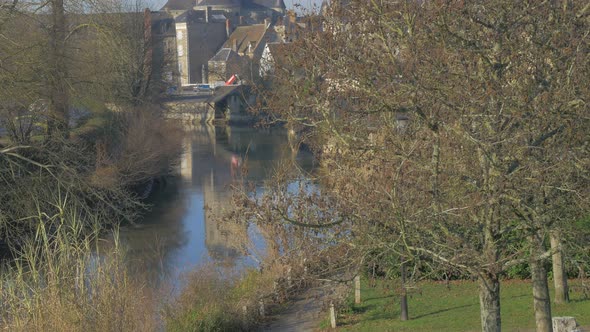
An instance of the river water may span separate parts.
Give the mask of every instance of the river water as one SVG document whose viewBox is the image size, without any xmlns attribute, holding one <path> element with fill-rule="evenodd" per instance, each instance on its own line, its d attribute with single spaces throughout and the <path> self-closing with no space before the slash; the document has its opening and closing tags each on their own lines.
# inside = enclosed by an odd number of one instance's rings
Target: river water
<svg viewBox="0 0 590 332">
<path fill-rule="evenodd" d="M 178 287 L 183 272 L 211 263 L 238 271 L 245 266 L 257 264 L 247 253 L 260 255 L 264 250 L 264 240 L 258 239 L 256 229 L 251 226 L 237 234 L 219 228 L 217 214 L 230 205 L 232 184 L 250 182 L 259 187 L 269 178 L 276 166 L 288 164 L 308 172 L 314 167 L 311 153 L 303 151 L 293 152 L 289 146 L 286 129 L 281 128 L 259 129 L 244 127 L 227 127 L 200 126 L 187 128 L 182 160 L 179 167 L 179 175 L 170 181 L 150 198 L 151 210 L 134 226 L 127 226 L 120 229 L 119 234 L 120 244 L 125 250 L 128 263 L 136 273 L 144 275 L 154 282 L 171 284 Z M 245 252 L 236 239 L 244 234 L 248 235 L 255 245 Z"/>
</svg>

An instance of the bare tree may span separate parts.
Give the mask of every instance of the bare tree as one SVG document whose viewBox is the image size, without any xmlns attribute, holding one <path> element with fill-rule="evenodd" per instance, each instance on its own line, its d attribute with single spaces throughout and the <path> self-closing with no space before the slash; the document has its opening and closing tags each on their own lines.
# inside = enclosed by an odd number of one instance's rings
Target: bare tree
<svg viewBox="0 0 590 332">
<path fill-rule="evenodd" d="M 549 216 L 556 216 L 566 200 L 573 214 L 587 212 L 587 179 L 580 175 L 588 170 L 587 132 L 589 125 L 585 97 L 588 93 L 588 8 L 574 3 L 552 3 L 514 2 L 499 0 L 476 4 L 439 1 L 418 3 L 387 1 L 378 4 L 353 1 L 334 4 L 324 34 L 312 34 L 295 43 L 276 70 L 273 79 L 276 88 L 266 101 L 278 120 L 286 120 L 303 133 L 311 130 L 314 136 L 307 142 L 322 152 L 323 165 L 330 170 L 327 182 L 332 194 L 345 204 L 359 242 L 406 254 L 410 257 L 423 256 L 479 280 L 482 330 L 500 331 L 500 278 L 505 269 L 530 259 L 537 326 L 539 331 L 551 330 L 547 275 L 542 263 L 552 255 L 545 245 L 549 230 L 560 226 Z"/>
</svg>

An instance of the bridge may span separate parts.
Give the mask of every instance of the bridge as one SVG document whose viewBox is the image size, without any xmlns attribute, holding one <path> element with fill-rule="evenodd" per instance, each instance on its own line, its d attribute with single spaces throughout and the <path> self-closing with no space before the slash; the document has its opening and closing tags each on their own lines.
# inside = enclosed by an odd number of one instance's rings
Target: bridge
<svg viewBox="0 0 590 332">
<path fill-rule="evenodd" d="M 248 105 L 254 104 L 255 100 L 255 96 L 250 93 L 250 87 L 246 85 L 231 85 L 227 86 L 221 86 L 209 91 L 182 91 L 162 99 L 162 103 L 167 111 L 167 117 L 180 119 L 195 123 L 210 123 L 215 121 L 233 123 L 246 123 L 251 122 L 255 119 L 246 112 Z"/>
</svg>

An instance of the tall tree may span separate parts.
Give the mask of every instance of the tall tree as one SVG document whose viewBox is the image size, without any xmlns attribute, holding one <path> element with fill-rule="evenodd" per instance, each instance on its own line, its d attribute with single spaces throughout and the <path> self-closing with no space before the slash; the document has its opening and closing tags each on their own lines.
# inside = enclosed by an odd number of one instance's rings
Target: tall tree
<svg viewBox="0 0 590 332">
<path fill-rule="evenodd" d="M 69 137 L 69 110 L 70 104 L 69 99 L 68 74 L 65 41 L 66 43 L 66 16 L 63 0 L 50 0 L 51 15 L 51 20 L 48 37 L 49 37 L 48 64 L 48 70 L 46 80 L 48 91 L 49 106 L 47 129 L 48 137 L 57 136 L 64 138 Z"/>
<path fill-rule="evenodd" d="M 494 0 L 483 3 L 444 1 L 414 2 L 383 1 L 375 2 L 354 1 L 334 3 L 323 34 L 313 34 L 295 44 L 275 72 L 274 83 L 279 86 L 268 100 L 277 117 L 293 122 L 293 128 L 312 128 L 314 134 L 311 142 L 322 154 L 324 165 L 330 169 L 329 180 L 333 194 L 343 202 L 356 221 L 352 223 L 359 241 L 416 257 L 425 257 L 479 280 L 482 331 L 501 330 L 500 303 L 500 277 L 507 268 L 528 260 L 532 267 L 535 311 L 539 331 L 551 330 L 547 275 L 542 264 L 552 255 L 545 246 L 548 230 L 560 226 L 548 217 L 556 214 L 564 201 L 571 200 L 569 207 L 579 213 L 586 208 L 581 173 L 587 174 L 589 120 L 587 116 L 588 74 L 588 8 L 575 3 Z"/>
</svg>

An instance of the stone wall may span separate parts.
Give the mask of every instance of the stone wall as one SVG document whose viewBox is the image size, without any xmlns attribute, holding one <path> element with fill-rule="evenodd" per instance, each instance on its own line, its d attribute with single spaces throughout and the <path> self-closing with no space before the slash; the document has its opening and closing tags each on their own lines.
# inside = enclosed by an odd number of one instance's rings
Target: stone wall
<svg viewBox="0 0 590 332">
<path fill-rule="evenodd" d="M 185 101 L 187 102 L 177 101 L 172 102 L 167 102 L 163 104 L 165 111 L 166 118 L 178 119 L 192 123 L 209 123 L 213 121 L 215 116 L 214 110 L 207 103 L 203 102 Z"/>
</svg>

